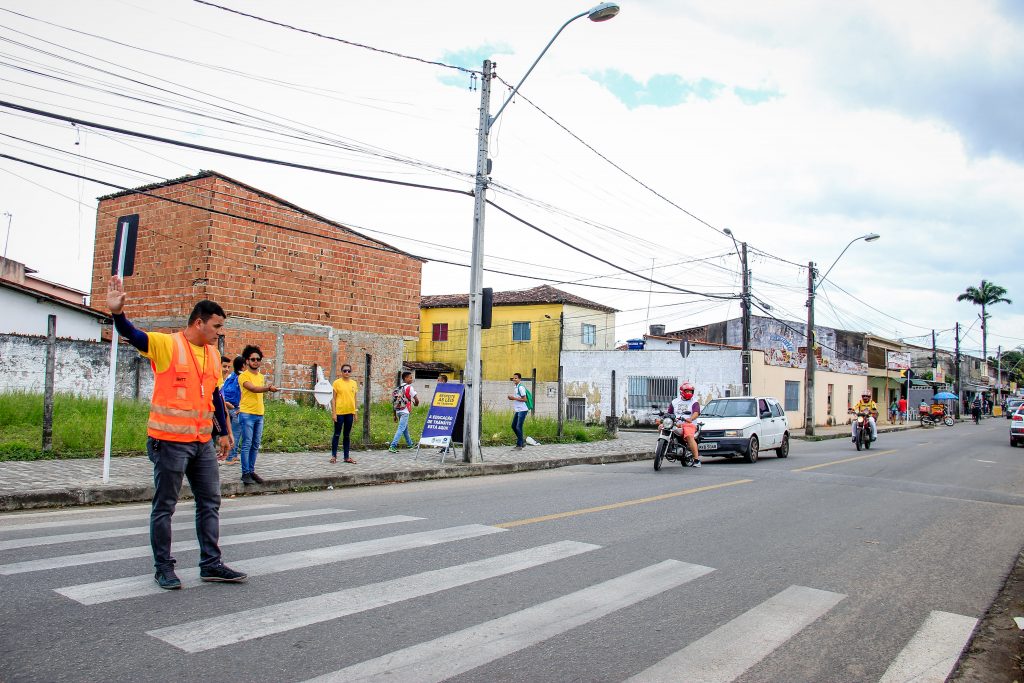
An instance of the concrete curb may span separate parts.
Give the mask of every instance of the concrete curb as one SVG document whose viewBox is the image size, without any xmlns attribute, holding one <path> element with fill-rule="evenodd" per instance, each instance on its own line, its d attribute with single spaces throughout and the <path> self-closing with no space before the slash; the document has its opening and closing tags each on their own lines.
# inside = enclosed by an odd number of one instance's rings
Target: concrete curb
<svg viewBox="0 0 1024 683">
<path fill-rule="evenodd" d="M 335 488 L 374 485 L 477 476 L 505 474 L 558 468 L 575 465 L 595 465 L 653 459 L 653 452 L 646 450 L 589 456 L 569 457 L 511 463 L 460 463 L 367 473 L 269 479 L 263 484 L 244 485 L 239 481 L 221 482 L 222 497 L 258 494 L 281 493 L 321 490 L 331 486 Z M 151 502 L 153 494 L 153 486 L 123 485 L 99 485 L 68 489 L 41 489 L 0 495 L 0 512 L 41 508 L 140 502 Z M 191 491 L 187 484 L 182 487 L 181 499 L 192 498 Z"/>
</svg>

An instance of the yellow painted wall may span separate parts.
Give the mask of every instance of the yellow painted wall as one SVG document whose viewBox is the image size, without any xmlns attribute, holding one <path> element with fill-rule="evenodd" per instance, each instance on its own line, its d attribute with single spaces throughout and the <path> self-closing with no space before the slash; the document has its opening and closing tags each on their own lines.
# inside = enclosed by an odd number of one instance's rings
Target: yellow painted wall
<svg viewBox="0 0 1024 683">
<path fill-rule="evenodd" d="M 799 382 L 799 410 L 786 412 L 791 428 L 800 428 L 804 427 L 805 394 L 805 369 L 799 368 L 780 367 L 763 364 L 763 352 L 753 351 L 752 355 L 751 390 L 754 395 L 765 395 L 777 398 L 781 405 L 785 406 L 785 381 Z M 867 377 L 863 375 L 850 375 L 819 370 L 815 374 L 815 425 L 820 426 L 827 425 L 829 416 L 828 405 L 828 385 L 833 384 L 833 407 L 831 415 L 834 424 L 845 424 L 849 422 L 849 416 L 847 412 L 847 396 L 852 386 L 854 404 L 859 400 L 861 393 L 867 388 Z"/>
<path fill-rule="evenodd" d="M 556 381 L 559 356 L 560 315 L 563 304 L 537 304 L 517 306 L 495 306 L 492 311 L 492 328 L 483 331 L 481 342 L 484 380 L 506 380 L 516 371 L 527 377 L 535 367 L 538 381 Z M 466 339 L 468 308 L 429 308 L 420 310 L 420 338 L 406 347 L 406 359 L 424 362 L 444 362 L 455 368 L 456 373 L 464 368 L 466 357 Z M 530 341 L 512 342 L 513 322 L 530 322 Z M 432 342 L 432 332 L 434 323 L 448 323 L 448 342 Z M 415 358 L 410 357 L 414 348 Z"/>
</svg>

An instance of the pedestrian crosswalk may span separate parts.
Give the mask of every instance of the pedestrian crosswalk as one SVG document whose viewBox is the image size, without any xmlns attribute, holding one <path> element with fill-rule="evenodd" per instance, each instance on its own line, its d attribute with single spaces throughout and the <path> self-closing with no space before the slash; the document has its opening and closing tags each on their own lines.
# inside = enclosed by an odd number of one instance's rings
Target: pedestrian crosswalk
<svg viewBox="0 0 1024 683">
<path fill-rule="evenodd" d="M 150 572 L 138 574 L 151 552 L 149 545 L 130 545 L 131 538 L 149 530 L 138 524 L 148 513 L 139 506 L 106 511 L 21 515 L 0 518 L 0 550 L 13 551 L 0 556 L 0 594 L 8 582 L 31 579 L 45 583 L 47 593 L 86 619 L 97 609 L 109 620 L 130 603 L 132 615 L 146 615 L 131 637 L 145 641 L 147 652 L 162 648 L 160 657 L 194 658 L 207 653 L 229 653 L 256 641 L 270 647 L 304 628 L 338 624 L 343 631 L 350 620 L 377 610 L 416 610 L 420 600 L 441 594 L 457 602 L 461 591 L 497 584 L 514 593 L 536 572 L 584 566 L 599 567 L 585 586 L 573 581 L 557 594 L 479 619 L 468 613 L 459 625 L 446 630 L 442 619 L 430 635 L 363 659 L 343 659 L 318 671 L 288 678 L 320 683 L 362 681 L 415 682 L 444 681 L 490 665 L 606 619 L 618 618 L 643 603 L 666 596 L 697 595 L 716 581 L 717 569 L 680 558 L 631 559 L 630 571 L 606 570 L 616 549 L 569 539 L 524 545 L 518 530 L 480 524 L 439 526 L 424 518 L 403 515 L 361 516 L 359 511 L 339 508 L 292 509 L 285 504 L 245 503 L 224 506 L 221 525 L 242 528 L 221 538 L 222 547 L 285 541 L 295 551 L 266 553 L 273 545 L 253 546 L 258 552 L 228 563 L 268 589 L 269 599 L 254 605 L 237 601 L 238 590 L 200 583 L 198 571 L 178 562 L 184 591 L 169 593 L 157 587 Z M 760 663 L 786 647 L 805 646 L 794 637 L 857 597 L 816 587 L 791 585 L 762 601 L 735 609 L 721 609 L 710 631 L 677 633 L 665 642 L 674 646 L 610 680 L 637 682 L 727 683 L 746 678 Z M 875 663 L 873 679 L 885 683 L 944 680 L 954 666 L 978 621 L 972 617 L 934 610 L 923 615 L 920 626 L 890 662 Z M 431 557 L 429 569 L 388 574 L 347 588 L 310 582 L 288 599 L 274 599 L 273 583 L 311 570 L 376 557 L 402 558 L 416 551 L 418 560 Z M 61 570 L 103 565 L 104 580 L 74 583 Z M 202 614 L 174 609 L 193 593 L 202 598 Z M 116 541 L 130 541 L 125 547 L 86 551 L 81 544 Z M 196 541 L 184 538 L 173 545 L 177 555 L 198 550 Z M 247 530 L 245 525 L 290 524 L 294 527 Z M 575 677 L 553 667 L 551 680 Z M 585 647 L 601 650 L 615 643 L 585 642 Z M 194 525 L 181 520 L 173 528 L 184 531 Z M 815 650 L 808 657 L 828 656 Z"/>
</svg>

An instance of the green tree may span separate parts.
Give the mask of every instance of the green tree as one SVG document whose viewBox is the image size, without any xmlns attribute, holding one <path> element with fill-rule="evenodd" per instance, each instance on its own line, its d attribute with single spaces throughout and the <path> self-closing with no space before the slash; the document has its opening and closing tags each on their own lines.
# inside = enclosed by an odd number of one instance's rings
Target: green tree
<svg viewBox="0 0 1024 683">
<path fill-rule="evenodd" d="M 968 286 L 965 291 L 957 296 L 957 301 L 968 301 L 973 304 L 981 307 L 981 313 L 983 344 L 983 358 L 987 360 L 987 320 L 989 316 L 986 311 L 987 307 L 1001 302 L 1011 304 L 1013 302 L 1005 297 L 1006 289 L 993 283 L 982 280 L 980 287 Z"/>
</svg>

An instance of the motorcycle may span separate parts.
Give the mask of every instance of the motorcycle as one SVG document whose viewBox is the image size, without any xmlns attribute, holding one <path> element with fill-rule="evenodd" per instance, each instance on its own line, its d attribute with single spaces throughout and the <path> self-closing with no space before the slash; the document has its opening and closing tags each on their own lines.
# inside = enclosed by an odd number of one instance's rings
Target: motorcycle
<svg viewBox="0 0 1024 683">
<path fill-rule="evenodd" d="M 654 469 L 659 472 L 664 459 L 680 462 L 683 467 L 691 467 L 695 461 L 683 435 L 683 419 L 675 419 L 672 415 L 659 410 L 658 415 L 660 421 L 658 443 L 655 450 Z M 695 424 L 696 430 L 694 437 L 698 445 L 701 440 L 700 436 L 701 428 L 700 424 Z"/>
<path fill-rule="evenodd" d="M 866 449 L 870 449 L 872 445 L 870 424 L 868 420 L 870 413 L 866 411 L 861 411 L 856 413 L 855 422 L 857 426 L 856 431 L 856 435 L 854 442 L 858 451 L 862 450 L 862 447 Z"/>
<path fill-rule="evenodd" d="M 954 426 L 955 420 L 953 416 L 945 412 L 939 413 L 932 413 L 921 413 L 920 420 L 922 427 L 932 427 L 941 424 L 948 426 Z"/>
</svg>

